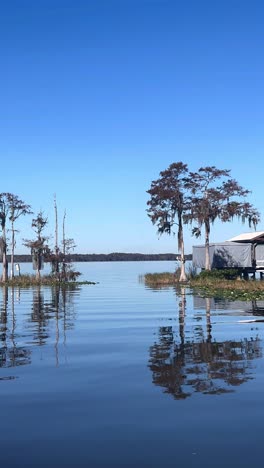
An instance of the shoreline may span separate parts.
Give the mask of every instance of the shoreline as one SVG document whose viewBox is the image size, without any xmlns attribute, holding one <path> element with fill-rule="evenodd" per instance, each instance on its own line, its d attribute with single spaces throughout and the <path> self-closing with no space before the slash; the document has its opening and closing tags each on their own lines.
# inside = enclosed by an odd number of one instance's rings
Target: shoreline
<svg viewBox="0 0 264 468">
<path fill-rule="evenodd" d="M 192 278 L 185 282 L 179 282 L 176 274 L 174 273 L 163 272 L 165 273 L 149 273 L 144 276 L 145 285 L 154 289 L 161 289 L 164 287 L 175 287 L 173 288 L 187 287 L 198 293 L 200 295 L 206 297 L 210 297 L 227 298 L 233 300 L 239 299 L 244 301 L 251 300 L 264 299 L 264 281 L 252 279 L 247 280 L 241 279 L 224 279 Z"/>
</svg>

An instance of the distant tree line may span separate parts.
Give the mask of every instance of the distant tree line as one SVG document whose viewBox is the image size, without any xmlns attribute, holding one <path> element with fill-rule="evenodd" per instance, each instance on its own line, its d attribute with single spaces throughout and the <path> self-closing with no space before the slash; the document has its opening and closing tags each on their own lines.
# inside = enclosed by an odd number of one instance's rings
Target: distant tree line
<svg viewBox="0 0 264 468">
<path fill-rule="evenodd" d="M 217 219 L 223 222 L 229 222 L 236 218 L 248 223 L 255 228 L 260 220 L 260 215 L 256 208 L 245 199 L 251 191 L 242 187 L 235 179 L 231 178 L 229 170 L 219 169 L 214 166 L 201 167 L 197 172 L 189 171 L 188 166 L 182 162 L 171 163 L 168 168 L 160 173 L 160 177 L 152 182 L 150 188 L 147 192 L 150 196 L 147 205 L 147 212 L 153 224 L 157 225 L 159 235 L 164 233 L 171 234 L 177 233 L 178 248 L 181 258 L 181 270 L 180 281 L 186 281 L 184 245 L 184 224 L 192 224 L 192 234 L 199 238 L 204 232 L 205 246 L 205 268 L 210 271 L 209 240 L 212 225 Z"/>
<path fill-rule="evenodd" d="M 173 253 L 159 254 L 152 254 L 130 253 L 121 253 L 99 254 L 79 254 L 73 253 L 65 257 L 66 261 L 71 262 L 94 262 L 129 261 L 175 261 L 179 259 Z M 32 259 L 31 255 L 15 255 L 14 258 L 16 263 L 30 262 Z M 185 260 L 192 260 L 192 255 L 185 255 Z M 8 261 L 10 261 L 10 257 L 11 256 L 7 255 Z"/>
</svg>

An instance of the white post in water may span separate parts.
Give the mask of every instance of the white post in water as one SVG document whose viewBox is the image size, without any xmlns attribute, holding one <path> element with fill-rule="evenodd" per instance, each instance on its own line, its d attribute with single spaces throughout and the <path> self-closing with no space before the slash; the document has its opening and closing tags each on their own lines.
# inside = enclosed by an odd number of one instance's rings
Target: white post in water
<svg viewBox="0 0 264 468">
<path fill-rule="evenodd" d="M 20 275 L 20 266 L 17 262 L 15 265 L 16 272 L 17 270 L 19 277 Z"/>
</svg>

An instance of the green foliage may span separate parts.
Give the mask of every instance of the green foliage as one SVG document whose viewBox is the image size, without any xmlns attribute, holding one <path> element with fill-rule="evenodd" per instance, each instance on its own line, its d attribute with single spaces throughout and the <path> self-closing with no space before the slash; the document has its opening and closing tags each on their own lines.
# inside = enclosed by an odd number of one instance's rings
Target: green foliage
<svg viewBox="0 0 264 468">
<path fill-rule="evenodd" d="M 214 281 L 221 280 L 236 280 L 239 276 L 240 278 L 240 271 L 237 269 L 214 269 L 212 270 L 205 270 L 200 273 L 197 277 L 198 280 L 216 280 Z"/>
<path fill-rule="evenodd" d="M 214 286 L 212 284 L 209 286 L 200 286 L 196 289 L 194 286 L 193 291 L 198 295 L 205 298 L 212 297 L 216 299 L 226 299 L 232 301 L 238 300 L 243 301 L 264 300 L 264 290 L 260 288 L 256 288 L 256 285 L 254 285 L 250 288 L 251 284 L 250 281 L 243 285 L 243 289 L 237 288 L 239 282 L 233 283 L 234 287 L 231 289 L 225 288 L 227 287 L 220 283 L 221 288 L 216 282 Z M 250 289 L 245 289 L 249 287 Z"/>
</svg>

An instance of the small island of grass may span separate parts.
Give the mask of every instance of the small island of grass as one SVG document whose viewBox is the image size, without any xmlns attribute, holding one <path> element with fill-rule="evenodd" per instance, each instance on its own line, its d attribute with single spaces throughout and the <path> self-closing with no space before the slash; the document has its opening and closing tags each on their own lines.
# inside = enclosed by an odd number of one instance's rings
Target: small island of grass
<svg viewBox="0 0 264 468">
<path fill-rule="evenodd" d="M 59 279 L 51 275 L 45 275 L 40 277 L 36 277 L 35 275 L 26 274 L 24 275 L 16 276 L 11 278 L 4 282 L 0 282 L 0 286 L 4 287 L 8 286 L 13 287 L 19 287 L 42 286 L 54 286 L 58 287 L 67 288 L 75 287 L 83 285 L 94 285 L 98 283 L 90 281 L 68 281 Z"/>
<path fill-rule="evenodd" d="M 200 274 L 194 274 L 194 272 L 189 272 L 187 282 L 179 282 L 179 272 L 177 269 L 175 273 L 170 272 L 147 274 L 143 277 L 146 285 L 151 288 L 161 288 L 167 286 L 177 287 L 180 286 L 187 286 L 201 295 L 208 297 L 217 297 L 228 298 L 233 300 L 237 299 L 241 300 L 264 299 L 264 281 L 252 279 L 246 280 L 242 279 L 238 270 L 234 269 L 225 270 L 221 270 L 202 271 Z"/>
</svg>

